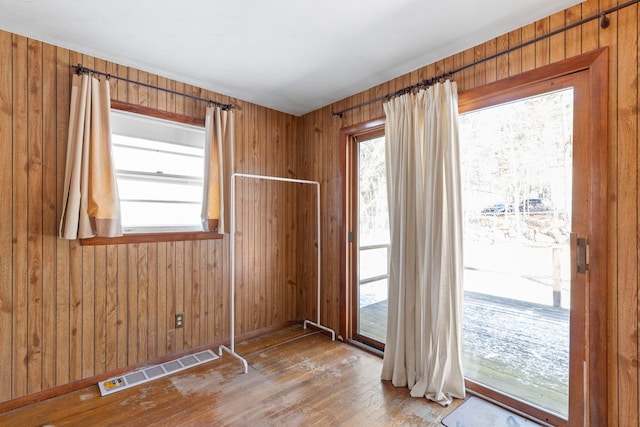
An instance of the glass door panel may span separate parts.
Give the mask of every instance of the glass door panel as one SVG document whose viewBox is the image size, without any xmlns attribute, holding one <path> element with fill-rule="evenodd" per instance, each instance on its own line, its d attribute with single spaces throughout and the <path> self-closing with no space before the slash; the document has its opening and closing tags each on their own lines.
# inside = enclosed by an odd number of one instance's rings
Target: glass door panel
<svg viewBox="0 0 640 427">
<path fill-rule="evenodd" d="M 463 361 L 466 378 L 566 419 L 568 415 L 569 367 L 570 252 L 569 241 L 572 214 L 573 89 L 569 88 L 463 114 L 459 117 L 463 182 L 465 275 L 464 280 Z"/>
<path fill-rule="evenodd" d="M 357 251 L 357 309 L 356 334 L 384 344 L 386 338 L 388 277 L 388 259 L 389 235 L 385 153 L 385 137 L 380 137 L 357 142 L 357 231 L 356 235 Z"/>
</svg>

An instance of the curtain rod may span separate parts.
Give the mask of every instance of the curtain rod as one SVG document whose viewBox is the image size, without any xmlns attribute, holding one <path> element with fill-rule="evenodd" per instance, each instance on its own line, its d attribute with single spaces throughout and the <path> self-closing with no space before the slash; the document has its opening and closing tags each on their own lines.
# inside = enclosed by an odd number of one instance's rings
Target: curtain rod
<svg viewBox="0 0 640 427">
<path fill-rule="evenodd" d="M 176 95 L 183 96 L 192 99 L 205 102 L 212 105 L 218 106 L 225 110 L 236 108 L 236 106 L 232 104 L 226 104 L 189 94 L 176 91 L 166 88 L 160 87 L 146 83 L 129 79 L 90 69 L 79 64 L 77 65 L 71 65 L 71 68 L 75 68 L 78 75 L 83 73 L 94 74 L 104 76 L 108 79 L 112 78 L 152 89 L 156 89 L 162 91 Z"/>
<path fill-rule="evenodd" d="M 437 82 L 451 77 L 455 74 L 477 65 L 496 58 L 558 34 L 599 18 L 601 28 L 605 29 L 609 27 L 610 21 L 607 15 L 640 2 L 640 0 L 632 0 L 625 3 L 609 8 L 604 11 L 576 22 L 570 24 L 548 33 L 522 43 L 516 46 L 494 54 L 440 75 L 433 77 L 383 96 L 352 106 L 336 112 L 332 112 L 332 115 L 342 117 L 344 113 L 371 104 L 388 100 L 401 95 L 412 92 L 417 89 L 429 87 Z"/>
</svg>

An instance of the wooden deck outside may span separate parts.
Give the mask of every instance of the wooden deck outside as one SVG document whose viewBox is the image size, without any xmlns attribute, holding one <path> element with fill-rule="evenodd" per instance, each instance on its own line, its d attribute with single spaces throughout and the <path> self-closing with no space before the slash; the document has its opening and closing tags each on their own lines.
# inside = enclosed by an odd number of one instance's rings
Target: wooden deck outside
<svg viewBox="0 0 640 427">
<path fill-rule="evenodd" d="M 238 344 L 235 350 L 249 362 L 249 372 L 243 375 L 241 363 L 226 353 L 218 360 L 101 398 L 97 385 L 9 412 L 0 415 L 0 426 L 67 426 L 71 425 L 94 426 L 152 425 L 157 426 L 249 425 L 350 425 L 385 426 L 440 425 L 440 420 L 462 402 L 458 401 L 446 409 L 424 399 L 410 398 L 408 388 L 396 388 L 387 381 L 380 381 L 381 359 L 350 345 L 331 341 L 325 334 L 296 325 L 274 333 Z"/>
<path fill-rule="evenodd" d="M 563 417 L 567 417 L 568 403 L 568 385 L 569 313 L 567 309 L 519 301 L 466 291 L 464 304 L 463 351 L 463 361 L 466 377 L 547 409 Z M 360 307 L 360 318 L 359 333 L 384 343 L 386 338 L 388 300 Z"/>
<path fill-rule="evenodd" d="M 377 340 L 384 343 L 386 340 L 387 318 L 388 300 L 384 300 L 379 302 L 362 307 L 360 307 L 360 314 L 359 333 L 366 336 Z"/>
</svg>

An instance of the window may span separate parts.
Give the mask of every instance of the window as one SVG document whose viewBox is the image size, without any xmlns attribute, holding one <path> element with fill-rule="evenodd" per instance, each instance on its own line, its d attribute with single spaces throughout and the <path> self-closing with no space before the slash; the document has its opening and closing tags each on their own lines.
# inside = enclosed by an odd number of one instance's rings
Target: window
<svg viewBox="0 0 640 427">
<path fill-rule="evenodd" d="M 82 245 L 92 245 L 219 239 L 223 236 L 216 231 L 202 231 L 201 213 L 204 166 L 205 120 L 118 101 L 112 100 L 111 109 L 112 147 L 120 200 L 124 235 L 120 237 L 94 237 L 80 240 Z"/>
<path fill-rule="evenodd" d="M 196 126 L 112 109 L 112 134 L 113 154 L 120 199 L 124 233 L 181 231 L 202 231 L 200 218 L 202 198 L 204 159 L 204 128 Z"/>
</svg>

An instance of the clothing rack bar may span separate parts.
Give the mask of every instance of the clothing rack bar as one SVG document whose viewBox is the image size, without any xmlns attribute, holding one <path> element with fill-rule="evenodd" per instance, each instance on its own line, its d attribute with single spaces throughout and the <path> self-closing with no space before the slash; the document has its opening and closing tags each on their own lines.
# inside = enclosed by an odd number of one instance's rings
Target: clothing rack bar
<svg viewBox="0 0 640 427">
<path fill-rule="evenodd" d="M 497 53 L 491 55 L 437 76 L 433 77 L 391 93 L 356 105 L 351 106 L 336 112 L 332 112 L 332 115 L 341 117 L 346 112 L 375 103 L 386 101 L 398 96 L 431 86 L 439 81 L 453 77 L 453 75 L 475 66 L 512 52 L 582 25 L 596 19 L 600 19 L 600 26 L 604 29 L 608 28 L 609 24 L 609 19 L 607 15 L 640 2 L 640 0 L 631 0 L 625 3 L 609 8 L 604 11 L 565 26 L 527 41 L 523 42 L 518 45 Z"/>
<path fill-rule="evenodd" d="M 185 97 L 199 101 L 205 102 L 208 104 L 217 106 L 224 110 L 236 108 L 236 106 L 232 104 L 226 104 L 215 101 L 194 95 L 181 92 L 166 88 L 161 87 L 147 83 L 113 75 L 99 71 L 93 70 L 83 66 L 80 64 L 75 65 L 71 65 L 71 68 L 75 68 L 77 74 L 81 74 L 86 73 L 104 76 L 108 79 L 112 78 L 133 84 L 139 85 L 148 88 L 158 90 L 172 94 Z"/>
<path fill-rule="evenodd" d="M 321 280 L 321 243 L 320 202 L 320 183 L 316 181 L 288 178 L 274 176 L 239 173 L 233 173 L 231 177 L 230 188 L 230 247 L 230 336 L 230 347 L 222 345 L 219 348 L 220 357 L 225 350 L 243 363 L 244 373 L 248 373 L 248 365 L 245 359 L 235 352 L 235 241 L 235 194 L 236 178 L 245 178 L 259 180 L 275 181 L 315 185 L 317 194 L 317 322 L 313 322 L 309 320 L 305 320 L 303 324 L 304 329 L 310 324 L 331 333 L 333 341 L 335 338 L 335 332 L 331 329 L 320 324 Z"/>
</svg>

